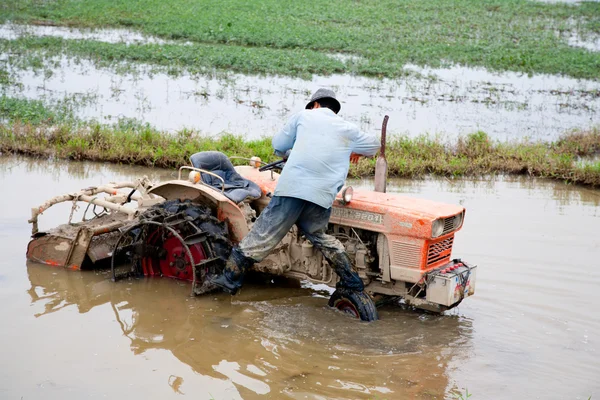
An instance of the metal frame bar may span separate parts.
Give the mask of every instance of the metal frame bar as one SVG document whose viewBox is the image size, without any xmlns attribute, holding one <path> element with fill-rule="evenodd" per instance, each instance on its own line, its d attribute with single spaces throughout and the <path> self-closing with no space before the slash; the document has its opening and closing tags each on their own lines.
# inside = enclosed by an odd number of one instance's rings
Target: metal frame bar
<svg viewBox="0 0 600 400">
<path fill-rule="evenodd" d="M 38 216 L 51 207 L 62 202 L 79 201 L 97 205 L 111 210 L 127 214 L 130 221 L 137 215 L 138 210 L 125 207 L 117 203 L 122 199 L 126 197 L 126 194 L 118 192 L 118 189 L 126 188 L 139 190 L 143 195 L 133 195 L 132 200 L 139 201 L 146 195 L 147 184 L 149 183 L 146 178 L 133 182 L 112 183 L 96 187 L 92 187 L 75 192 L 53 197 L 39 206 L 31 209 L 31 218 L 27 221 L 32 224 L 32 234 L 38 233 Z M 100 199 L 94 196 L 100 193 L 104 193 L 110 195 Z"/>
<path fill-rule="evenodd" d="M 181 176 L 182 170 L 187 169 L 187 170 L 196 171 L 201 173 L 205 173 L 209 175 L 213 176 L 219 179 L 222 183 L 221 192 L 224 193 L 225 186 L 225 182 L 223 178 L 216 174 L 210 171 L 209 171 L 199 168 L 187 166 L 183 166 L 179 168 L 178 179 L 179 180 L 181 180 Z M 214 187 L 210 185 L 208 185 L 201 180 L 200 179 L 200 183 L 204 185 L 213 189 L 214 189 Z"/>
<path fill-rule="evenodd" d="M 267 165 L 268 163 L 261 160 L 255 159 L 254 160 L 250 158 L 238 156 L 230 156 L 229 158 L 230 160 L 234 159 L 238 159 L 245 160 L 251 162 L 259 162 L 260 164 Z"/>
</svg>

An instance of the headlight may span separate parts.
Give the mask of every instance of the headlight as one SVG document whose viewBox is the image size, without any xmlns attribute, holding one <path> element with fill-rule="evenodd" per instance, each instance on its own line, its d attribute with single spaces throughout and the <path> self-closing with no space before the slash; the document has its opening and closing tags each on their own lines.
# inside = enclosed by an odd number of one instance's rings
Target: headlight
<svg viewBox="0 0 600 400">
<path fill-rule="evenodd" d="M 200 181 L 201 177 L 201 176 L 200 172 L 196 171 L 190 171 L 188 178 L 190 182 L 194 183 L 198 183 Z"/>
<path fill-rule="evenodd" d="M 346 187 L 345 187 L 342 192 L 342 202 L 344 205 L 349 203 L 352 199 L 353 195 L 353 188 L 350 186 Z"/>
<path fill-rule="evenodd" d="M 261 165 L 261 161 L 260 157 L 254 156 L 250 158 L 250 166 L 252 166 L 254 168 L 259 168 Z"/>
<path fill-rule="evenodd" d="M 444 219 L 438 219 L 433 222 L 432 227 L 432 237 L 439 237 L 442 233 L 444 229 Z"/>
<path fill-rule="evenodd" d="M 464 213 L 461 213 L 455 216 L 454 217 L 453 226 L 455 230 L 459 228 L 462 225 Z"/>
</svg>

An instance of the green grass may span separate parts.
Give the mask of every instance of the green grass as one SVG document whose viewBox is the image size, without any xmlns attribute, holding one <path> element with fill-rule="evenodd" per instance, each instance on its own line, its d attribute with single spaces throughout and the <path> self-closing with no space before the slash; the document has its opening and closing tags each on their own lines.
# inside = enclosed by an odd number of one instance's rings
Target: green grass
<svg viewBox="0 0 600 400">
<path fill-rule="evenodd" d="M 50 37 L 42 38 L 28 37 L 12 41 L 0 39 L 0 52 L 11 54 L 11 63 L 15 66 L 42 69 L 50 65 L 49 61 L 59 54 L 66 54 L 91 60 L 96 66 L 109 67 L 116 63 L 125 62 L 133 63 L 129 67 L 134 67 L 137 62 L 162 67 L 173 74 L 177 74 L 185 70 L 191 73 L 210 73 L 215 69 L 250 74 L 274 74 L 309 77 L 313 74 L 325 74 L 342 73 L 346 71 L 344 63 L 317 52 L 309 50 L 298 50 L 253 48 L 205 44 L 196 44 L 189 46 L 148 44 L 146 45 L 130 46 L 123 44 L 112 44 L 94 41 L 76 41 Z M 125 69 L 129 66 L 120 66 Z"/>
<path fill-rule="evenodd" d="M 110 126 L 93 123 L 89 125 L 77 127 L 70 125 L 42 126 L 17 122 L 10 125 L 0 125 L 0 153 L 16 153 L 39 156 L 50 156 L 67 159 L 103 161 L 161 167 L 176 167 L 189 164 L 189 156 L 199 151 L 218 150 L 230 155 L 250 157 L 255 155 L 264 160 L 275 160 L 269 139 L 246 141 L 239 137 L 227 134 L 214 138 L 200 135 L 193 131 L 183 130 L 173 134 L 158 132 L 147 126 L 126 126 L 116 125 Z"/>
<path fill-rule="evenodd" d="M 524 0 L 410 0 L 365 1 L 333 0 L 325 2 L 302 2 L 287 0 L 266 0 L 251 2 L 243 0 L 175 0 L 166 2 L 161 0 L 5 0 L 0 7 L 0 21 L 52 24 L 82 27 L 125 27 L 167 39 L 191 41 L 193 46 L 157 45 L 132 46 L 112 45 L 103 46 L 87 41 L 38 41 L 20 42 L 21 46 L 43 47 L 44 43 L 63 51 L 118 60 L 140 61 L 159 64 L 172 63 L 174 68 L 215 67 L 253 73 L 276 73 L 298 76 L 316 73 L 350 72 L 364 75 L 393 77 L 402 74 L 401 67 L 408 63 L 435 67 L 450 63 L 532 73 L 566 74 L 574 77 L 594 79 L 600 77 L 600 58 L 597 53 L 568 46 L 565 39 L 555 33 L 576 31 L 582 34 L 600 34 L 600 2 L 584 2 L 579 5 L 553 4 Z M 345 53 L 362 57 L 357 61 L 342 62 L 326 57 L 329 53 Z"/>
<path fill-rule="evenodd" d="M 270 138 L 246 141 L 241 137 L 227 134 L 215 138 L 184 129 L 174 134 L 158 131 L 148 125 L 129 120 L 121 120 L 118 124 L 108 125 L 92 122 L 77 121 L 72 117 L 61 119 L 65 114 L 65 107 L 63 103 L 48 107 L 37 101 L 1 97 L 0 110 L 6 121 L 0 125 L 0 152 L 45 156 L 78 160 L 94 160 L 162 167 L 177 167 L 188 163 L 189 156 L 198 151 L 216 150 L 227 154 L 247 157 L 258 156 L 265 161 L 274 161 Z M 508 143 L 493 141 L 483 132 L 477 132 L 450 143 L 426 136 L 420 136 L 415 138 L 391 136 L 387 148 L 388 169 L 390 176 L 415 178 L 430 175 L 451 177 L 502 174 L 526 175 L 554 179 L 600 187 L 600 162 L 584 163 L 579 162 L 581 157 L 593 157 L 600 154 L 600 127 L 584 131 L 572 131 L 553 143 L 524 141 Z M 375 159 L 361 159 L 358 164 L 351 166 L 350 177 L 362 177 L 374 175 Z"/>
<path fill-rule="evenodd" d="M 25 121 L 34 125 L 42 123 L 51 124 L 58 120 L 58 113 L 46 107 L 42 101 L 19 99 L 2 96 L 0 99 L 0 117 L 6 118 L 9 120 L 16 120 Z"/>
</svg>

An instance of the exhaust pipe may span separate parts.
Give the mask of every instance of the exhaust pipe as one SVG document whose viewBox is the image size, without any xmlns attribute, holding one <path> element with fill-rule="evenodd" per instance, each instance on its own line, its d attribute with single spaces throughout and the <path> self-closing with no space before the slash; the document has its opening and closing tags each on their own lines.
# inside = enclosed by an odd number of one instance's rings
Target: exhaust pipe
<svg viewBox="0 0 600 400">
<path fill-rule="evenodd" d="M 384 193 L 386 192 L 387 180 L 388 168 L 387 161 L 385 157 L 386 137 L 386 132 L 387 124 L 389 117 L 388 115 L 385 115 L 382 126 L 381 139 L 381 144 L 380 153 L 378 157 L 376 162 L 375 175 L 375 191 Z"/>
</svg>

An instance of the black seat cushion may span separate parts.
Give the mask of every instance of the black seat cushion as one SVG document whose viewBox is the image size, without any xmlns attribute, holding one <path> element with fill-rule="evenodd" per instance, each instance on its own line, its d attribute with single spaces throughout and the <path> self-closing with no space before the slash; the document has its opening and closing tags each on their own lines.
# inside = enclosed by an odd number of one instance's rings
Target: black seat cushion
<svg viewBox="0 0 600 400">
<path fill-rule="evenodd" d="M 239 203 L 248 198 L 253 199 L 257 199 L 261 197 L 262 193 L 260 187 L 255 183 L 242 177 L 234 168 L 233 165 L 226 155 L 217 151 L 207 151 L 193 154 L 189 159 L 194 167 L 209 171 L 221 177 L 225 182 L 225 186 L 224 195 L 234 202 Z M 222 181 L 215 177 L 205 173 L 201 173 L 202 181 L 220 191 L 222 186 Z"/>
</svg>

